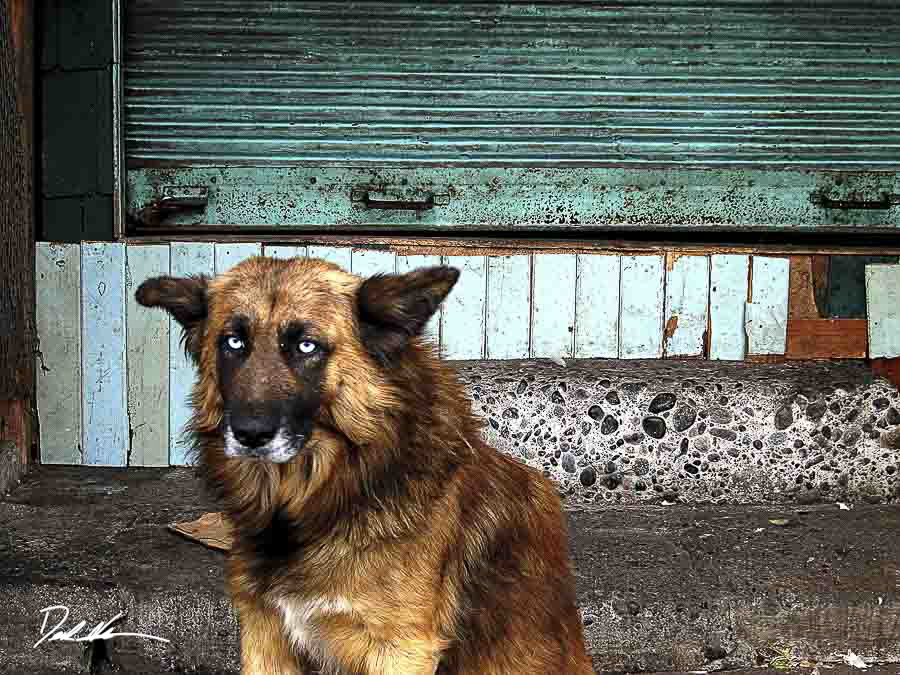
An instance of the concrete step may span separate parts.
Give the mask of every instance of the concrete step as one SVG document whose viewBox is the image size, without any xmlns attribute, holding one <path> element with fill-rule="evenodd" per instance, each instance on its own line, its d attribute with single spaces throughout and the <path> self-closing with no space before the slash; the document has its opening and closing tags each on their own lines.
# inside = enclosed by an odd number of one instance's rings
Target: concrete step
<svg viewBox="0 0 900 675">
<path fill-rule="evenodd" d="M 794 506 L 674 506 L 611 507 L 577 506 L 570 511 L 573 555 L 577 571 L 578 595 L 596 668 L 605 671 L 684 671 L 747 668 L 773 661 L 781 653 L 790 662 L 831 658 L 850 649 L 860 656 L 883 663 L 900 662 L 900 604 L 898 586 L 900 506 L 862 504 L 845 511 L 834 505 Z M 89 673 L 112 672 L 104 657 L 127 673 L 189 672 L 236 674 L 238 661 L 237 623 L 223 590 L 223 555 L 167 532 L 168 523 L 195 518 L 216 507 L 205 501 L 189 470 L 40 467 L 0 504 L 0 673 Z M 123 611 L 127 614 L 114 630 L 143 633 L 170 639 L 168 644 L 123 636 L 87 651 L 79 644 L 56 642 L 33 646 L 40 636 L 42 608 L 61 604 L 72 610 L 68 628 L 83 619 L 90 627 Z"/>
<path fill-rule="evenodd" d="M 475 401 L 475 410 L 488 421 L 485 432 L 488 442 L 553 476 L 571 501 L 586 504 L 649 504 L 673 501 L 684 503 L 775 504 L 848 501 L 895 502 L 900 486 L 897 452 L 900 448 L 900 392 L 861 362 L 793 362 L 780 364 L 704 361 L 566 359 L 564 367 L 550 360 L 456 362 L 457 370 Z"/>
</svg>

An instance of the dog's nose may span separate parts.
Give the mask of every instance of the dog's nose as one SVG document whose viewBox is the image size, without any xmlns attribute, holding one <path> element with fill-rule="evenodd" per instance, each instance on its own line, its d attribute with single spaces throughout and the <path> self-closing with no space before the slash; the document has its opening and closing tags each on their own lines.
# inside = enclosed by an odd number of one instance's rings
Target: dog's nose
<svg viewBox="0 0 900 675">
<path fill-rule="evenodd" d="M 266 444 L 274 438 L 278 430 L 277 424 L 273 424 L 271 420 L 253 416 L 255 417 L 237 418 L 232 418 L 231 423 L 231 429 L 236 439 L 244 446 L 250 448 L 258 448 Z"/>
</svg>

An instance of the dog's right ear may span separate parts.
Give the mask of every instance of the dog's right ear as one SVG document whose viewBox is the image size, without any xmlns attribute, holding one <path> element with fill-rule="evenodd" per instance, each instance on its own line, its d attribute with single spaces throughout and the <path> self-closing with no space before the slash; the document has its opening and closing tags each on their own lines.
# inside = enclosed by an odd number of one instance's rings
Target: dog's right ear
<svg viewBox="0 0 900 675">
<path fill-rule="evenodd" d="M 187 353 L 195 359 L 199 358 L 200 341 L 208 312 L 208 279 L 203 276 L 193 276 L 180 278 L 161 276 L 146 280 L 140 285 L 135 294 L 136 301 L 144 307 L 162 307 L 183 327 L 183 342 Z"/>
</svg>

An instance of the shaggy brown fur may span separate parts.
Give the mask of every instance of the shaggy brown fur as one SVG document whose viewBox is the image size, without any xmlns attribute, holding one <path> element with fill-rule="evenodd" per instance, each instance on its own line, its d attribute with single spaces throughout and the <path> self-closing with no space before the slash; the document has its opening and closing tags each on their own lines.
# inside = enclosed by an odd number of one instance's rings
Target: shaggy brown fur
<svg viewBox="0 0 900 675">
<path fill-rule="evenodd" d="M 469 399 L 453 373 L 419 337 L 425 324 L 458 279 L 456 269 L 441 267 L 362 280 L 320 260 L 253 258 L 216 279 L 162 277 L 145 281 L 136 294 L 140 304 L 165 308 L 184 326 L 186 347 L 198 365 L 192 428 L 201 472 L 220 497 L 237 533 L 228 564 L 228 590 L 240 616 L 244 675 L 276 675 L 321 672 L 348 675 L 587 675 L 593 672 L 585 648 L 569 562 L 564 518 L 555 488 L 544 476 L 485 445 Z"/>
</svg>

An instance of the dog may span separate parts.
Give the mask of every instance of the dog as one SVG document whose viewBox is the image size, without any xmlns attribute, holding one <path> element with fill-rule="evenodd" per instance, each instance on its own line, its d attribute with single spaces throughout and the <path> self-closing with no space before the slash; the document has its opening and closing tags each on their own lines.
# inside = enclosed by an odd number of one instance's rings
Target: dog
<svg viewBox="0 0 900 675">
<path fill-rule="evenodd" d="M 239 615 L 243 675 L 295 675 L 321 672 L 345 675 L 592 675 L 576 601 L 565 520 L 557 490 L 542 474 L 486 445 L 468 396 L 452 370 L 421 336 L 427 322 L 454 286 L 460 273 L 447 265 L 361 279 L 326 261 L 302 258 L 283 260 L 258 257 L 246 260 L 220 277 L 151 278 L 135 292 L 141 306 L 165 308 L 182 327 L 185 349 L 198 367 L 190 426 L 199 472 L 222 504 L 235 532 L 227 568 L 228 593 Z"/>
</svg>

